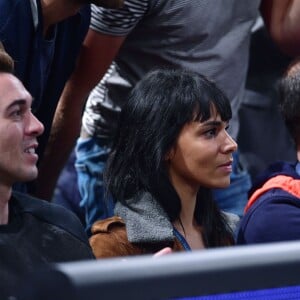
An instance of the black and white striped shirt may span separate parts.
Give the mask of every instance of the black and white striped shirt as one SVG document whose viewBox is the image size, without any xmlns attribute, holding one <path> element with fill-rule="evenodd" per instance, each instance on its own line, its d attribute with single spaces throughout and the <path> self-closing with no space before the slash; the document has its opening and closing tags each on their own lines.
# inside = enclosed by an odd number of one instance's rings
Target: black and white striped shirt
<svg viewBox="0 0 300 300">
<path fill-rule="evenodd" d="M 91 28 L 102 33 L 106 33 L 112 35 L 119 35 L 123 36 L 128 34 L 137 24 L 143 17 L 148 8 L 148 0 L 126 0 L 123 9 L 105 9 L 101 7 L 97 7 L 96 5 L 92 5 Z"/>
<path fill-rule="evenodd" d="M 217 83 L 231 101 L 233 113 L 230 133 L 235 139 L 238 131 L 238 110 L 243 96 L 247 70 L 251 29 L 258 15 L 260 0 L 126 0 L 123 9 L 108 9 L 92 6 L 91 29 L 106 34 L 118 36 L 127 36 L 117 56 L 104 77 L 90 94 L 83 117 L 83 127 L 91 135 L 102 137 L 109 137 L 115 125 L 118 115 L 129 91 L 144 74 L 155 68 L 184 68 L 203 74 Z"/>
</svg>

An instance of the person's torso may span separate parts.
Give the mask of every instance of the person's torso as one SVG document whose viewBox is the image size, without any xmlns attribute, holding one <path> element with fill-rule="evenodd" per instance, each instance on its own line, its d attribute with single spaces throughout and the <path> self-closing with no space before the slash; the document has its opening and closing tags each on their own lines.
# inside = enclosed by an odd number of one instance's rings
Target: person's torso
<svg viewBox="0 0 300 300">
<path fill-rule="evenodd" d="M 90 244 L 93 250 L 93 252 L 96 258 L 107 258 L 112 257 L 127 256 L 147 254 L 153 254 L 157 252 L 165 247 L 171 247 L 174 252 L 185 250 L 183 246 L 179 240 L 174 236 L 174 240 L 170 244 L 170 241 L 155 243 L 137 243 L 137 244 L 129 242 L 124 221 L 119 217 L 115 216 L 104 220 L 98 221 L 93 225 L 92 230 L 93 235 L 90 239 Z"/>
<path fill-rule="evenodd" d="M 0 254 L 1 258 L 0 267 L 0 274 L 1 280 L 0 287 L 10 290 L 17 285 L 24 274 L 52 263 L 82 260 L 93 258 L 92 252 L 87 242 L 82 240 L 63 227 L 50 222 L 51 219 L 55 220 L 57 209 L 48 210 L 49 218 L 47 221 L 40 212 L 44 211 L 44 208 L 37 203 L 33 210 L 31 206 L 27 208 L 23 206 L 24 202 L 33 200 L 22 196 L 22 206 L 19 199 L 13 198 L 10 201 L 10 217 L 8 225 L 0 225 Z M 67 214 L 62 213 L 66 223 L 70 223 L 70 219 Z M 75 232 L 77 227 L 74 227 Z"/>
<path fill-rule="evenodd" d="M 183 68 L 195 71 L 203 74 L 215 81 L 220 88 L 224 91 L 231 101 L 234 112 L 243 93 L 248 62 L 249 42 L 251 28 L 258 15 L 260 0 L 250 1 L 228 0 L 223 1 L 219 0 L 212 1 L 204 0 L 151 0 L 148 5 L 148 9 L 144 16 L 136 26 L 128 35 L 115 60 L 116 66 L 110 70 L 105 79 L 94 90 L 90 96 L 87 107 L 87 115 L 84 119 L 85 128 L 92 132 L 88 119 L 91 115 L 93 110 L 102 117 L 99 123 L 94 125 L 100 127 L 97 135 L 101 136 L 101 131 L 105 137 L 105 125 L 113 126 L 113 112 L 118 112 L 126 98 L 126 94 L 139 79 L 150 70 L 157 68 Z"/>
<path fill-rule="evenodd" d="M 250 197 L 245 209 L 245 213 L 240 224 L 237 239 L 237 244 L 245 244 L 260 243 L 284 241 L 295 240 L 299 239 L 299 230 L 300 194 L 300 177 L 298 164 L 282 162 L 276 162 L 261 174 L 257 178 L 250 193 Z"/>
</svg>

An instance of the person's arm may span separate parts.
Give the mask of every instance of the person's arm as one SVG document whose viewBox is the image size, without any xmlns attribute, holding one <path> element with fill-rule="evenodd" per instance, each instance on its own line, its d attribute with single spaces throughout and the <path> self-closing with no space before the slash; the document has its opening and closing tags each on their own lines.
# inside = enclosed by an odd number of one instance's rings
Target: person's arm
<svg viewBox="0 0 300 300">
<path fill-rule="evenodd" d="M 81 50 L 75 70 L 66 84 L 58 104 L 52 126 L 50 137 L 42 160 L 39 167 L 39 175 L 37 181 L 36 195 L 44 199 L 51 200 L 57 179 L 73 148 L 77 137 L 78 137 L 81 125 L 81 117 L 84 106 L 89 93 L 102 78 L 118 52 L 120 47 L 124 41 L 125 37 L 107 35 L 89 29 Z"/>
<path fill-rule="evenodd" d="M 261 13 L 264 20 L 265 24 L 269 31 L 273 39 L 282 51 L 289 55 L 293 56 L 300 55 L 300 0 L 262 0 L 261 5 Z"/>
</svg>

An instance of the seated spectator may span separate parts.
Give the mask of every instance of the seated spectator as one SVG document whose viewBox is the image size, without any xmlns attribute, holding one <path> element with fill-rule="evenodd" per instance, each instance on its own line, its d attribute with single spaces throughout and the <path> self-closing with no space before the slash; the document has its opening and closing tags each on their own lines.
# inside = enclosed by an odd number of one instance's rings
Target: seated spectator
<svg viewBox="0 0 300 300">
<path fill-rule="evenodd" d="M 6 295 L 13 296 L 16 291 L 23 274 L 53 262 L 62 262 L 94 258 L 83 229 L 78 219 L 71 213 L 63 208 L 21 193 L 12 192 L 12 185 L 18 181 L 23 182 L 35 179 L 38 173 L 36 165 L 38 157 L 35 151 L 38 145 L 37 138 L 43 133 L 44 127 L 31 112 L 32 97 L 22 84 L 13 74 L 13 64 L 9 55 L 0 49 L 0 187 L 0 254 L 1 258 L 0 269 L 0 283 L 1 299 L 5 299 Z"/>
<path fill-rule="evenodd" d="M 250 198 L 245 210 L 245 214 L 241 222 L 238 234 L 238 244 L 246 244 L 261 243 L 283 241 L 296 240 L 300 239 L 300 137 L 300 60 L 298 59 L 291 63 L 286 72 L 279 85 L 280 97 L 280 109 L 288 129 L 291 134 L 296 145 L 297 153 L 297 159 L 296 163 L 278 162 L 272 165 L 258 177 L 250 192 Z"/>
<path fill-rule="evenodd" d="M 92 235 L 90 243 L 97 258 L 104 257 L 123 256 L 154 253 L 159 250 L 170 248 L 174 251 L 186 251 L 211 247 L 228 246 L 233 244 L 233 238 L 229 222 L 234 223 L 239 217 L 222 213 L 212 199 L 211 188 L 226 188 L 230 183 L 230 174 L 232 170 L 232 154 L 237 149 L 237 145 L 227 132 L 228 124 L 231 117 L 231 110 L 229 101 L 215 85 L 199 74 L 180 70 L 157 70 L 149 73 L 134 87 L 121 113 L 116 136 L 106 172 L 107 188 L 117 202 L 115 208 L 115 216 L 104 220 L 97 221 L 92 227 Z"/>
</svg>

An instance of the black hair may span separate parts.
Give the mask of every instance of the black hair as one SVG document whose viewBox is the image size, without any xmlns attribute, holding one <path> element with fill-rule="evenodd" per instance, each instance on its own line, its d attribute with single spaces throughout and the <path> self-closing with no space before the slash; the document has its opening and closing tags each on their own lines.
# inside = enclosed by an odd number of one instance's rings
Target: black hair
<svg viewBox="0 0 300 300">
<path fill-rule="evenodd" d="M 158 200 L 168 215 L 171 222 L 178 218 L 181 208 L 180 198 L 169 180 L 165 164 L 165 158 L 167 154 L 175 144 L 184 125 L 192 121 L 198 121 L 203 122 L 211 117 L 212 107 L 219 113 L 222 121 L 227 121 L 232 117 L 230 102 L 214 83 L 210 81 L 203 76 L 186 70 L 156 70 L 150 72 L 140 81 L 136 85 L 131 92 L 128 99 L 121 112 L 112 152 L 108 161 L 105 177 L 107 188 L 114 198 L 126 205 L 128 200 L 141 191 L 149 192 Z M 228 243 L 232 238 L 223 216 L 212 198 L 210 189 L 202 188 L 198 192 L 195 216 L 198 224 L 204 228 L 204 239 L 207 247 L 217 246 Z"/>
<path fill-rule="evenodd" d="M 279 104 L 280 110 L 285 122 L 287 127 L 295 142 L 298 143 L 300 142 L 300 58 L 297 58 L 289 65 L 286 72 L 282 78 L 279 82 Z"/>
</svg>

